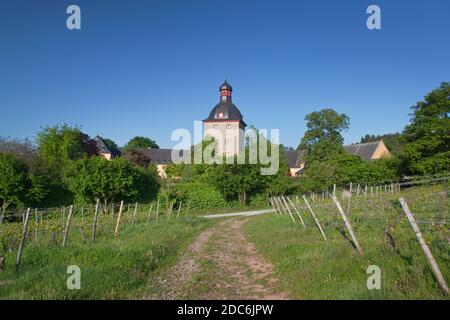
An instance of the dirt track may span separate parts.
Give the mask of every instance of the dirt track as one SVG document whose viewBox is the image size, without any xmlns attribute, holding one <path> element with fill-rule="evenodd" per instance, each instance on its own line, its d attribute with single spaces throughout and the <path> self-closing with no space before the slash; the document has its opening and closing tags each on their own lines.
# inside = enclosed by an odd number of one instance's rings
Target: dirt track
<svg viewBox="0 0 450 320">
<path fill-rule="evenodd" d="M 260 255 L 252 244 L 248 242 L 242 230 L 243 225 L 248 219 L 231 218 L 220 222 L 213 227 L 201 233 L 197 238 L 181 256 L 176 264 L 167 272 L 156 279 L 157 292 L 146 299 L 289 299 L 288 293 L 276 292 L 273 288 L 277 280 L 273 277 L 271 264 Z"/>
</svg>

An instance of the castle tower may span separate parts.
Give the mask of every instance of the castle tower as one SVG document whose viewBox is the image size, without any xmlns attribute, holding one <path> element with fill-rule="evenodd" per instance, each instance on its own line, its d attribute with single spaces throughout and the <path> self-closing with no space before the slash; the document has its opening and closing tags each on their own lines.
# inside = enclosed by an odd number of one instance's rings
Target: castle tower
<svg viewBox="0 0 450 320">
<path fill-rule="evenodd" d="M 244 131 L 246 126 L 241 113 L 237 107 L 232 102 L 232 86 L 226 81 L 219 87 L 220 97 L 220 101 L 211 111 L 208 118 L 203 120 L 205 134 L 214 137 L 218 142 L 218 152 L 227 156 L 233 156 L 244 150 Z"/>
</svg>

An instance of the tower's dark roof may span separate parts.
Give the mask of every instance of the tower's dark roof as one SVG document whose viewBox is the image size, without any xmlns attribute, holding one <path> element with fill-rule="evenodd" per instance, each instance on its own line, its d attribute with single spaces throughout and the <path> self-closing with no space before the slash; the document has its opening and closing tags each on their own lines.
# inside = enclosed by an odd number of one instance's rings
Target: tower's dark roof
<svg viewBox="0 0 450 320">
<path fill-rule="evenodd" d="M 227 90 L 232 91 L 232 87 L 227 81 L 226 79 L 223 84 L 220 86 L 219 91 L 223 90 Z"/>
<path fill-rule="evenodd" d="M 246 125 L 244 121 L 243 122 L 243 117 L 241 113 L 237 107 L 231 101 L 231 95 L 225 99 L 220 101 L 211 111 L 208 117 L 202 121 L 242 121 L 245 127 Z M 226 81 L 219 87 L 219 91 L 223 90 L 227 90 L 232 91 L 231 85 Z M 219 117 L 219 113 L 223 113 L 223 117 Z"/>
<path fill-rule="evenodd" d="M 202 121 L 226 121 L 233 120 L 242 121 L 243 123 L 243 117 L 240 111 L 239 110 L 232 102 L 228 101 L 223 101 L 219 103 L 211 110 L 211 111 L 208 117 Z M 223 111 L 223 117 L 219 118 L 219 113 Z M 246 125 L 245 122 L 244 125 Z"/>
</svg>

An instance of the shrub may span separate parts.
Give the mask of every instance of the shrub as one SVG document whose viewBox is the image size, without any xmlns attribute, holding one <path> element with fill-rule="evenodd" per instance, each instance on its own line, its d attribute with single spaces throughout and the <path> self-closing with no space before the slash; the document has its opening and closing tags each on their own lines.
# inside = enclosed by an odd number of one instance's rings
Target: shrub
<svg viewBox="0 0 450 320">
<path fill-rule="evenodd" d="M 236 206 L 236 202 L 227 202 L 220 192 L 215 189 L 211 186 L 207 184 L 195 183 L 179 183 L 174 190 L 177 196 L 185 203 L 190 202 L 190 209 L 199 209 L 220 208 L 232 206 Z"/>
<path fill-rule="evenodd" d="M 368 161 L 364 161 L 357 156 L 347 154 L 343 154 L 327 161 L 315 161 L 308 165 L 304 175 L 300 180 L 298 188 L 300 192 L 320 192 L 331 188 L 335 184 L 338 186 L 348 185 L 350 183 L 358 183 L 371 185 L 382 184 L 396 179 L 397 173 L 396 168 L 398 164 L 396 159 L 381 159 Z"/>
<path fill-rule="evenodd" d="M 444 152 L 436 154 L 427 158 L 421 159 L 411 165 L 413 171 L 422 175 L 443 174 L 450 171 L 450 151 L 446 151 L 448 152 Z"/>
<path fill-rule="evenodd" d="M 11 205 L 17 205 L 22 203 L 27 186 L 27 169 L 24 163 L 14 158 L 14 156 L 9 154 L 0 154 L 0 202 L 4 210 Z"/>
<path fill-rule="evenodd" d="M 249 205 L 252 206 L 262 206 L 267 205 L 268 201 L 268 199 L 267 195 L 263 194 L 257 194 L 249 198 Z"/>
<path fill-rule="evenodd" d="M 152 174 L 139 167 L 134 166 L 124 159 L 120 158 L 108 161 L 99 157 L 86 157 L 78 160 L 69 162 L 64 170 L 63 177 L 64 183 L 73 194 L 78 202 L 93 202 L 96 198 L 101 199 L 103 203 L 113 201 L 128 200 L 128 201 L 145 199 L 152 193 L 156 186 L 156 183 Z"/>
</svg>

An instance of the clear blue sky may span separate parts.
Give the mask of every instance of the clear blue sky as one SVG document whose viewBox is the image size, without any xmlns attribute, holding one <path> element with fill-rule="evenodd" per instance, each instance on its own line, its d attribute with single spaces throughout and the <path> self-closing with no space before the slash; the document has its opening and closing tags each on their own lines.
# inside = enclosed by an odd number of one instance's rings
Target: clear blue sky
<svg viewBox="0 0 450 320">
<path fill-rule="evenodd" d="M 47 0 L 33 1 L 1 0 L 0 5 L 0 136 L 33 137 L 42 125 L 67 122 L 81 125 L 84 131 L 92 136 L 101 133 L 122 145 L 136 134 L 151 137 L 162 147 L 173 147 L 169 134 L 176 128 L 193 129 L 193 120 L 203 120 L 218 101 L 218 87 L 226 76 L 234 89 L 234 101 L 244 115 L 245 121 L 259 128 L 280 128 L 281 143 L 296 147 L 305 129 L 304 117 L 307 113 L 326 107 L 349 114 L 352 126 L 344 135 L 346 143 L 357 142 L 365 133 L 377 134 L 401 131 L 409 119 L 409 107 L 442 82 L 450 80 L 450 0 L 415 1 L 353 0 L 264 1 L 258 0 L 203 0 L 115 1 Z M 79 4 L 82 12 L 82 31 L 66 30 L 66 7 L 71 4 Z M 382 12 L 382 31 L 371 31 L 366 28 L 366 7 L 371 4 L 380 5 Z"/>
</svg>

